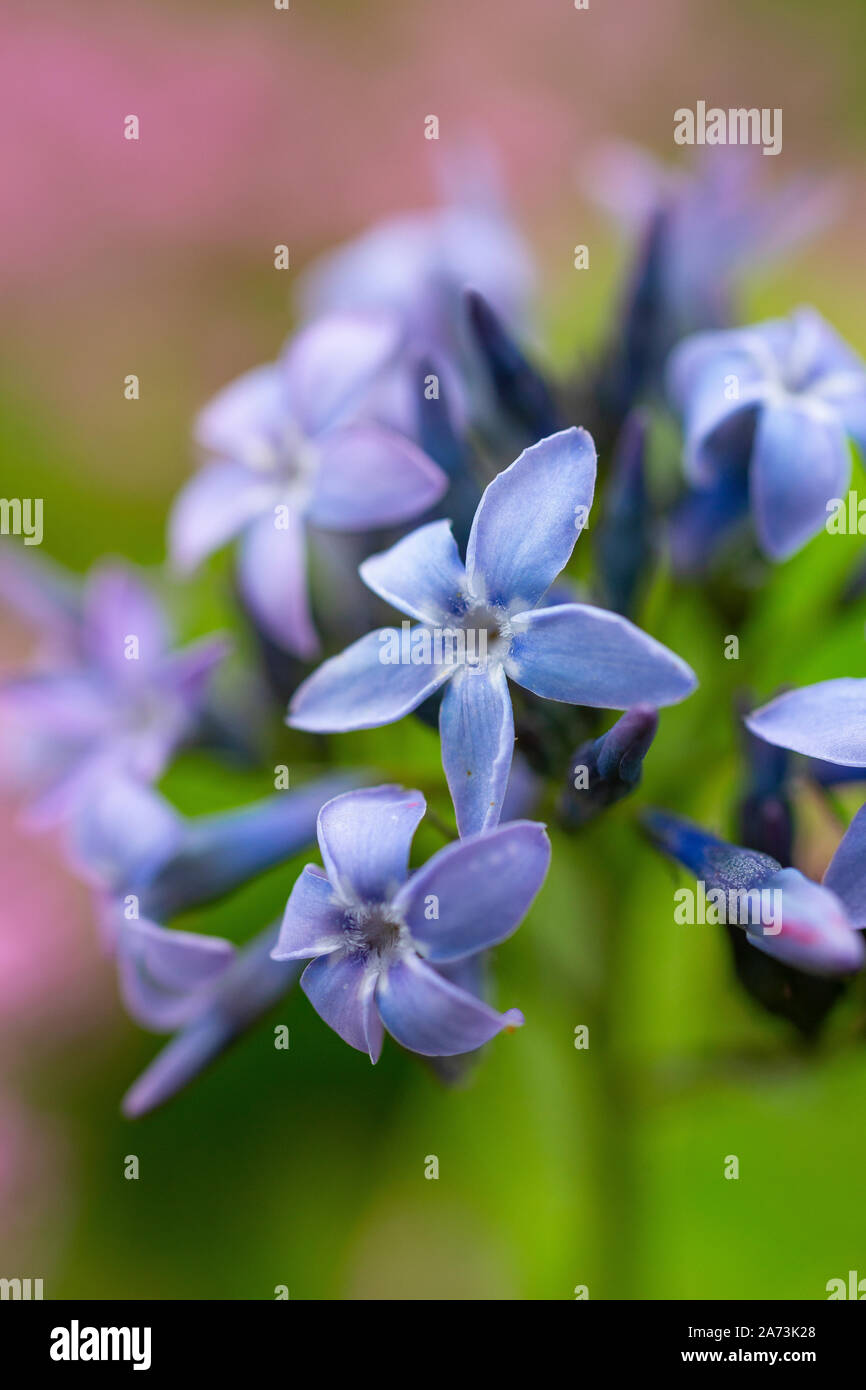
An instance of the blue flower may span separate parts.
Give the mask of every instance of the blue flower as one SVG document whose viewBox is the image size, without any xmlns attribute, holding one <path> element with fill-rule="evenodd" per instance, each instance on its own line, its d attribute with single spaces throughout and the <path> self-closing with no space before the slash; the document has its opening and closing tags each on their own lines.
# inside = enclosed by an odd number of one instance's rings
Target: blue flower
<svg viewBox="0 0 866 1390">
<path fill-rule="evenodd" d="M 251 370 L 222 391 L 200 414 L 195 437 L 209 461 L 178 496 L 170 522 L 170 550 L 174 565 L 189 573 L 204 557 L 242 532 L 238 580 L 246 602 L 268 637 L 299 656 L 312 656 L 319 646 L 309 611 L 306 570 L 305 522 L 336 531 L 360 531 L 398 523 L 424 512 L 443 495 L 448 482 L 442 471 L 408 438 L 371 420 L 363 408 L 372 385 L 397 352 L 399 328 L 389 318 L 334 315 L 308 326 L 292 341 L 279 362 Z"/>
<path fill-rule="evenodd" d="M 759 899 L 741 897 L 742 911 L 722 919 L 744 928 L 748 942 L 771 957 L 808 974 L 820 976 L 846 975 L 860 970 L 866 962 L 866 950 L 861 930 L 866 924 L 866 806 L 852 821 L 819 885 L 794 868 L 782 868 L 771 856 L 724 842 L 686 820 L 661 812 L 648 812 L 643 821 L 656 846 L 690 870 L 710 890 L 739 895 L 758 895 L 767 903 L 774 902 L 773 921 L 762 920 Z"/>
<path fill-rule="evenodd" d="M 775 320 L 743 329 L 697 335 L 680 344 L 670 358 L 669 390 L 685 421 L 685 468 L 690 481 L 700 488 L 712 488 L 723 474 L 746 461 L 751 510 L 761 548 L 776 561 L 793 555 L 826 524 L 828 501 L 845 493 L 850 475 L 849 436 L 866 446 L 866 366 L 815 311 L 801 308 L 786 320 Z"/>
<path fill-rule="evenodd" d="M 474 978 L 477 955 L 514 933 L 543 883 L 550 859 L 550 845 L 542 824 L 514 821 L 487 834 L 449 844 L 412 875 L 408 874 L 409 845 L 427 806 L 420 792 L 386 786 L 343 794 L 326 804 L 319 813 L 318 835 L 325 871 L 308 864 L 294 886 L 273 956 L 275 960 L 310 959 L 300 985 L 321 1017 L 349 1044 L 378 1060 L 385 1029 L 407 1049 L 428 1056 L 448 1056 L 475 1050 L 505 1028 L 518 1027 L 524 1020 L 517 1009 L 499 1014 L 456 981 Z"/>
<path fill-rule="evenodd" d="M 544 699 L 622 710 L 642 701 L 661 707 L 683 699 L 697 684 L 693 672 L 681 659 L 619 615 L 576 602 L 541 606 L 547 591 L 569 559 L 592 502 L 596 468 L 595 449 L 587 432 L 571 427 L 529 448 L 487 487 L 473 521 L 464 567 L 447 520 L 427 524 L 360 566 L 362 577 L 375 592 L 419 622 L 418 626 L 372 632 L 320 667 L 297 691 L 289 709 L 290 725 L 318 733 L 374 727 L 398 720 L 449 681 L 440 710 L 442 757 L 461 835 L 478 833 L 497 824 L 512 760 L 514 729 L 507 677 Z"/>
<path fill-rule="evenodd" d="M 150 591 L 130 568 L 104 563 L 90 572 L 76 606 L 57 603 L 54 622 L 50 616 L 54 599 L 43 589 L 44 606 L 31 614 L 51 642 L 49 662 L 38 672 L 9 681 L 0 688 L 0 712 L 3 716 L 3 751 L 11 781 L 33 793 L 27 819 L 34 827 L 59 824 L 96 796 L 105 779 L 121 774 L 142 782 L 152 782 L 161 775 L 178 745 L 196 730 L 213 670 L 227 650 L 223 640 L 209 637 L 178 651 L 171 650 L 163 613 Z M 14 585 L 21 594 L 35 596 L 41 587 L 22 571 Z"/>
</svg>

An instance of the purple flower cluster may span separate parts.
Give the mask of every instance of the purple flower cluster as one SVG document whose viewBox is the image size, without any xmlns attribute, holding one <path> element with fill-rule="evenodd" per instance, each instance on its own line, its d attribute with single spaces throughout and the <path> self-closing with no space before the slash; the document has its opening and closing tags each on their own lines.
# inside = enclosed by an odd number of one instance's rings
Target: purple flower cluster
<svg viewBox="0 0 866 1390">
<path fill-rule="evenodd" d="M 525 1022 L 519 1008 L 495 1009 L 484 962 L 529 915 L 551 863 L 547 825 L 528 817 L 540 805 L 560 836 L 573 835 L 636 791 L 660 724 L 659 710 L 685 701 L 698 684 L 688 662 L 630 620 L 665 608 L 645 601 L 657 569 L 700 575 L 725 565 L 725 543 L 741 527 L 751 563 L 784 562 L 815 536 L 850 475 L 849 441 L 866 448 L 866 366 L 814 310 L 740 329 L 732 321 L 736 273 L 753 243 L 774 247 L 789 201 L 757 202 L 734 172 L 677 181 L 630 161 L 631 213 L 640 205 L 641 232 L 628 288 L 601 361 L 578 382 L 553 382 L 535 361 L 527 330 L 531 264 L 495 191 L 453 190 L 440 209 L 384 223 L 311 268 L 302 295 L 304 320 L 275 361 L 245 372 L 201 410 L 193 430 L 200 464 L 174 503 L 167 532 L 171 572 L 187 577 L 213 552 L 236 541 L 237 592 L 265 659 L 258 688 L 291 691 L 286 729 L 261 734 L 321 754 L 324 736 L 370 730 L 414 716 L 421 739 L 436 729 L 447 791 L 428 820 L 449 843 L 409 869 L 426 796 L 392 784 L 393 771 L 339 769 L 233 810 L 183 817 L 158 785 L 178 751 L 195 744 L 215 753 L 216 700 L 210 683 L 226 644 L 213 636 L 174 650 L 160 602 L 130 567 L 100 562 L 83 581 L 0 551 L 0 595 L 41 637 L 34 670 L 0 686 L 4 778 L 24 794 L 32 826 L 61 825 L 70 865 L 88 882 L 129 1013 L 145 1028 L 175 1035 L 125 1097 L 125 1112 L 137 1116 L 170 1098 L 296 983 L 325 1022 L 352 1047 L 378 1060 L 386 1031 L 408 1051 L 433 1058 L 467 1055 Z M 864 966 L 866 807 L 854 818 L 820 884 L 793 865 L 791 791 L 784 748 L 809 757 L 815 781 L 866 768 L 866 680 L 848 677 L 785 693 L 748 716 L 750 779 L 741 807 L 742 845 L 731 844 L 666 811 L 643 818 L 652 842 L 715 891 L 780 895 L 772 933 L 751 914 L 731 940 L 745 986 L 777 1013 L 792 999 L 810 1028 L 827 1001 L 802 998 L 802 981 L 847 976 Z M 295 877 L 281 921 L 260 921 L 244 946 L 172 923 L 302 852 L 317 839 L 321 857 Z M 684 425 L 679 496 L 654 476 L 654 425 L 671 402 Z M 579 577 L 570 568 L 577 539 L 589 523 L 598 484 L 597 534 Z M 240 705 L 243 725 L 265 724 L 257 704 Z"/>
</svg>

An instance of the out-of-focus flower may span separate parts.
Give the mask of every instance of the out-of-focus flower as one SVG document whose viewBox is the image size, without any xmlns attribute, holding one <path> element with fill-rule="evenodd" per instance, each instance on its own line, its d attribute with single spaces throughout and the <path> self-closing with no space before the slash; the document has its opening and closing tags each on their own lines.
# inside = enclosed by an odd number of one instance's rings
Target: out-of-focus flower
<svg viewBox="0 0 866 1390">
<path fill-rule="evenodd" d="M 238 583 L 253 614 L 271 639 L 298 655 L 310 657 L 319 647 L 308 602 L 305 538 L 305 522 L 332 530 L 363 531 L 400 522 L 424 512 L 442 496 L 448 483 L 440 469 L 408 438 L 359 414 L 373 382 L 393 358 L 399 343 L 399 332 L 390 318 L 341 314 L 311 324 L 290 343 L 279 362 L 251 370 L 222 391 L 199 415 L 195 438 L 209 460 L 177 497 L 168 534 L 173 562 L 182 572 L 190 572 L 205 556 L 242 532 Z"/>
<path fill-rule="evenodd" d="M 216 974 L 207 989 L 198 995 L 181 1030 L 162 1050 L 130 1088 L 123 1100 L 123 1111 L 129 1118 L 138 1117 L 163 1104 L 200 1074 L 286 994 L 297 980 L 301 967 L 294 961 L 275 961 L 270 957 L 278 935 L 278 924 L 273 924 L 236 952 L 225 969 Z"/>
<path fill-rule="evenodd" d="M 658 712 L 653 706 L 643 704 L 630 709 L 602 736 L 581 746 L 573 757 L 567 787 L 560 800 L 559 813 L 564 823 L 573 828 L 578 828 L 632 792 L 640 783 L 645 758 L 658 729 Z"/>
<path fill-rule="evenodd" d="M 849 435 L 866 446 L 866 366 L 815 311 L 801 308 L 786 320 L 775 320 L 742 329 L 698 335 L 677 346 L 669 366 L 669 391 L 685 422 L 685 473 L 697 487 L 712 485 L 721 470 L 748 459 L 751 509 L 761 549 L 772 559 L 783 560 L 797 551 L 827 523 L 827 502 L 845 493 L 850 473 Z"/>
<path fill-rule="evenodd" d="M 866 679 L 839 678 L 821 682 L 784 693 L 747 716 L 744 721 L 751 732 L 768 743 L 845 767 L 866 767 Z"/>
<path fill-rule="evenodd" d="M 163 922 L 176 915 L 215 900 L 295 854 L 315 838 L 317 813 L 324 803 L 365 779 L 348 769 L 236 809 L 192 818 L 182 817 L 161 793 L 119 776 L 106 779 L 99 794 L 79 810 L 70 827 L 70 848 L 73 865 L 101 894 L 115 900 L 134 896 L 140 915 Z"/>
<path fill-rule="evenodd" d="M 56 665 L 9 681 L 0 688 L 4 771 L 14 787 L 29 795 L 28 823 L 40 827 L 60 823 L 97 792 L 104 778 L 121 773 L 146 783 L 160 777 L 176 747 L 194 731 L 211 675 L 227 649 L 221 638 L 207 638 L 175 652 L 170 648 L 163 614 L 150 591 L 129 568 L 106 562 L 89 574 L 82 593 L 80 621 L 66 628 Z"/>
<path fill-rule="evenodd" d="M 378 390 L 377 401 L 388 419 L 409 430 L 414 418 L 413 384 L 404 364 L 415 356 L 429 358 L 442 378 L 460 423 L 484 408 L 481 366 L 467 317 L 464 295 L 468 287 L 479 291 L 511 330 L 525 330 L 534 274 L 528 250 L 512 224 L 498 191 L 486 181 L 469 177 L 436 209 L 392 218 L 378 224 L 347 245 L 323 257 L 308 270 L 300 298 L 308 316 L 337 312 L 384 313 L 399 325 L 403 350 Z"/>
<path fill-rule="evenodd" d="M 158 792 L 118 776 L 103 781 L 98 798 L 91 799 L 72 820 L 70 846 L 75 868 L 96 888 L 107 946 L 116 956 L 124 1002 L 136 1021 L 157 1031 L 173 1031 L 201 1013 L 219 976 L 234 960 L 234 948 L 220 939 L 166 928 L 163 923 L 175 915 L 219 898 L 299 851 L 314 839 L 320 806 L 360 780 L 347 771 L 232 811 L 188 819 L 180 815 Z"/>
<path fill-rule="evenodd" d="M 860 970 L 866 962 L 866 950 L 860 928 L 866 927 L 866 871 L 863 864 L 866 847 L 866 817 L 862 808 L 850 826 L 819 885 L 793 868 L 782 868 L 773 857 L 725 842 L 686 820 L 661 812 L 647 812 L 643 822 L 656 847 L 685 866 L 709 889 L 726 895 L 717 920 L 744 928 L 748 942 L 768 955 L 806 973 L 821 976 L 845 975 Z"/>
<path fill-rule="evenodd" d="M 325 871 L 308 864 L 294 886 L 273 955 L 276 960 L 310 959 L 300 984 L 319 1014 L 346 1042 L 378 1061 L 385 1029 L 407 1049 L 428 1056 L 446 1056 L 473 1051 L 501 1031 L 521 1025 L 524 1017 L 515 1009 L 499 1014 L 462 986 L 467 970 L 474 980 L 472 958 L 511 935 L 525 916 L 547 873 L 551 848 L 542 824 L 514 821 L 489 833 L 449 844 L 412 875 L 407 874 L 411 840 L 427 806 L 421 793 L 387 786 L 343 794 L 324 806 L 319 814 L 318 835 Z"/>
<path fill-rule="evenodd" d="M 621 363 L 629 366 L 619 404 L 629 407 L 647 385 L 658 384 L 667 354 L 681 337 L 701 330 L 727 327 L 732 322 L 736 284 L 744 271 L 779 257 L 823 228 L 833 216 L 840 202 L 840 191 L 832 182 L 805 175 L 769 189 L 759 186 L 764 163 L 757 152 L 739 147 L 721 147 L 687 172 L 666 167 L 645 152 L 624 142 L 611 142 L 599 147 L 587 162 L 581 179 L 589 195 L 614 215 L 628 233 L 640 236 L 640 249 L 625 310 Z"/>
<path fill-rule="evenodd" d="M 687 663 L 617 614 L 574 602 L 544 607 L 544 595 L 567 562 L 590 511 L 596 472 L 595 448 L 587 432 L 572 427 L 529 448 L 487 487 L 474 519 L 463 566 L 448 522 L 440 521 L 419 528 L 389 550 L 362 563 L 361 575 L 375 592 L 420 622 L 417 627 L 374 631 L 322 666 L 298 689 L 288 711 L 291 726 L 321 732 L 375 727 L 401 718 L 448 681 L 439 721 L 443 761 L 461 835 L 477 833 L 497 824 L 512 760 L 514 729 L 507 677 L 544 699 L 608 708 L 626 708 L 643 700 L 658 706 L 679 702 L 697 683 Z"/>
</svg>

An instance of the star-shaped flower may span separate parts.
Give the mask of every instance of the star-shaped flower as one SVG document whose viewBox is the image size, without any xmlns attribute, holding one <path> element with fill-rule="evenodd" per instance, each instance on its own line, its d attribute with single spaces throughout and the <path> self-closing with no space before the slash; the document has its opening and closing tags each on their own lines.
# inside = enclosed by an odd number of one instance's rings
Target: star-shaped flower
<svg viewBox="0 0 866 1390">
<path fill-rule="evenodd" d="M 543 698 L 597 707 L 625 709 L 642 702 L 659 707 L 681 701 L 697 684 L 687 663 L 617 614 L 576 602 L 542 606 L 547 591 L 567 562 L 591 507 L 596 471 L 595 449 L 587 431 L 571 427 L 528 449 L 487 487 L 475 515 L 463 565 L 448 521 L 430 522 L 359 567 L 368 587 L 419 622 L 416 628 L 375 630 L 323 665 L 299 687 L 289 709 L 291 726 L 320 733 L 376 727 L 402 718 L 448 681 L 440 712 L 442 757 L 462 836 L 480 832 L 498 823 L 513 754 L 514 730 L 508 678 Z"/>
<path fill-rule="evenodd" d="M 11 680 L 0 688 L 5 770 L 11 781 L 31 793 L 30 824 L 44 826 L 67 820 L 110 777 L 122 775 L 147 784 L 160 777 L 176 747 L 194 731 L 212 673 L 227 648 L 222 638 L 206 638 L 178 651 L 171 650 L 163 614 L 152 593 L 131 569 L 110 563 L 94 568 L 85 582 L 78 612 L 68 618 L 66 639 L 52 648 L 50 663 L 36 673 Z"/>
<path fill-rule="evenodd" d="M 310 615 L 307 589 L 305 523 L 336 531 L 361 531 L 402 522 L 429 509 L 448 487 L 445 475 L 409 438 L 359 415 L 366 393 L 398 349 L 399 329 L 389 317 L 340 314 L 312 323 L 290 343 L 280 361 L 251 370 L 226 388 L 200 413 L 195 438 L 210 461 L 187 485 L 175 503 L 170 525 L 169 547 L 175 566 L 187 573 L 206 556 L 242 532 L 238 582 L 252 612 L 273 641 L 300 656 L 312 656 L 319 646 Z"/>
<path fill-rule="evenodd" d="M 800 309 L 787 320 L 774 320 L 742 329 L 697 335 L 684 341 L 671 356 L 669 370 L 670 395 L 683 416 L 686 436 L 685 467 L 690 480 L 699 488 L 711 489 L 721 477 L 747 464 L 751 508 L 759 543 L 768 556 L 776 560 L 789 558 L 819 531 L 827 520 L 827 503 L 846 491 L 850 474 L 849 435 L 862 447 L 866 444 L 866 366 L 814 309 Z"/>
<path fill-rule="evenodd" d="M 551 848 L 542 824 L 514 821 L 489 833 L 449 844 L 412 875 L 408 874 L 409 845 L 427 806 L 420 792 L 386 786 L 346 793 L 325 804 L 318 815 L 318 837 L 325 871 L 308 864 L 292 890 L 273 959 L 311 959 L 300 984 L 319 1014 L 349 1044 L 378 1060 L 385 1027 L 405 1048 L 424 1055 L 448 1056 L 475 1050 L 503 1029 L 519 1026 L 524 1020 L 517 1009 L 499 1014 L 463 986 L 473 977 L 477 954 L 514 933 L 545 879 Z"/>
</svg>

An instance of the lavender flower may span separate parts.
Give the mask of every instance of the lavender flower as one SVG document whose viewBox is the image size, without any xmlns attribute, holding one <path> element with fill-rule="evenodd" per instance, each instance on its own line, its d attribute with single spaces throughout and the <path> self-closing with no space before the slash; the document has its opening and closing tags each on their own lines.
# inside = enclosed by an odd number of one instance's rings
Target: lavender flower
<svg viewBox="0 0 866 1390">
<path fill-rule="evenodd" d="M 421 793 L 386 786 L 343 794 L 325 805 L 319 813 L 318 835 L 325 871 L 308 864 L 294 886 L 273 956 L 275 960 L 310 959 L 300 984 L 319 1014 L 350 1045 L 379 1059 L 385 1027 L 406 1049 L 428 1056 L 448 1056 L 475 1050 L 503 1029 L 519 1026 L 524 1020 L 516 1009 L 500 1015 L 447 975 L 474 975 L 474 957 L 514 933 L 541 886 L 549 864 L 550 846 L 543 826 L 532 822 L 511 822 L 490 833 L 450 844 L 412 875 L 408 875 L 409 845 L 427 806 Z"/>
<path fill-rule="evenodd" d="M 222 639 L 207 638 L 179 651 L 171 651 L 163 615 L 152 595 L 130 569 L 107 563 L 91 571 L 84 588 L 79 620 L 66 626 L 57 665 L 0 686 L 4 760 L 14 784 L 33 795 L 27 818 L 33 826 L 44 827 L 65 820 L 90 797 L 95 797 L 104 779 L 121 773 L 147 783 L 160 777 L 177 745 L 194 730 L 213 669 L 226 652 Z"/>
<path fill-rule="evenodd" d="M 274 923 L 230 957 L 224 968 L 215 973 L 208 986 L 197 994 L 193 1007 L 187 1007 L 187 1018 L 180 1030 L 155 1058 L 127 1092 L 121 1105 L 127 1117 L 139 1117 L 163 1104 L 194 1079 L 282 998 L 294 984 L 300 972 L 298 963 L 271 960 L 271 953 L 278 936 L 278 925 Z"/>
<path fill-rule="evenodd" d="M 340 531 L 358 531 L 398 523 L 424 512 L 443 495 L 448 481 L 438 467 L 408 438 L 358 415 L 373 384 L 398 348 L 398 329 L 390 318 L 335 315 L 310 325 L 295 338 L 278 362 L 251 370 L 221 392 L 199 415 L 195 437 L 209 461 L 177 498 L 170 523 L 170 553 L 177 568 L 189 573 L 204 557 L 242 532 L 238 578 L 246 603 L 269 637 L 289 651 L 306 658 L 316 653 L 318 642 L 310 614 L 306 579 L 305 523 Z"/>
<path fill-rule="evenodd" d="M 464 302 L 465 289 L 477 289 L 511 330 L 525 330 L 534 274 L 529 252 L 512 224 L 494 179 L 473 159 L 471 168 L 456 170 L 458 186 L 448 191 L 442 207 L 397 217 L 379 223 L 352 242 L 323 257 L 307 272 L 301 298 L 308 316 L 340 312 L 384 314 L 398 325 L 403 350 L 377 384 L 376 404 L 396 427 L 411 432 L 415 415 L 415 389 L 406 365 L 413 357 L 430 357 L 461 424 L 491 405 L 484 398 L 484 373 L 469 328 Z"/>
<path fill-rule="evenodd" d="M 771 559 L 787 559 L 817 533 L 827 521 L 827 502 L 846 491 L 850 472 L 849 435 L 862 445 L 866 442 L 866 366 L 815 311 L 801 308 L 787 320 L 775 320 L 743 329 L 698 335 L 681 343 L 672 356 L 669 371 L 670 394 L 684 417 L 686 438 L 685 465 L 688 478 L 699 487 L 712 487 L 722 473 L 748 461 L 751 509 L 761 547 Z"/>
<path fill-rule="evenodd" d="M 592 502 L 596 468 L 594 444 L 586 432 L 572 427 L 529 448 L 486 488 L 472 525 L 464 567 L 447 521 L 429 523 L 360 566 L 368 587 L 420 622 L 410 630 L 383 629 L 369 634 L 320 667 L 297 691 L 288 711 L 291 726 L 320 733 L 374 727 L 402 718 L 448 681 L 440 712 L 442 757 L 461 835 L 483 832 L 498 822 L 512 758 L 514 729 L 507 677 L 545 699 L 606 708 L 625 708 L 642 701 L 661 707 L 682 700 L 697 683 L 686 663 L 619 615 L 576 602 L 540 607 L 548 589 L 568 561 Z"/>
<path fill-rule="evenodd" d="M 239 808 L 192 818 L 183 817 L 159 792 L 123 777 L 107 777 L 101 785 L 99 798 L 90 798 L 71 821 L 69 840 L 73 867 L 104 896 L 116 901 L 133 897 L 140 915 L 160 922 L 219 898 L 295 854 L 315 838 L 318 811 L 325 802 L 363 781 L 362 775 L 345 770 Z"/>
<path fill-rule="evenodd" d="M 743 926 L 748 942 L 775 959 L 804 972 L 819 976 L 845 975 L 860 970 L 866 962 L 866 950 L 860 928 L 866 927 L 866 870 L 863 857 L 866 850 L 866 808 L 861 808 L 842 840 L 820 885 L 793 868 L 782 868 L 771 856 L 727 843 L 685 820 L 662 812 L 649 812 L 643 821 L 656 847 L 691 870 L 707 888 L 738 895 L 738 913 L 729 924 Z M 761 919 L 760 899 L 780 905 L 772 923 Z"/>
</svg>

